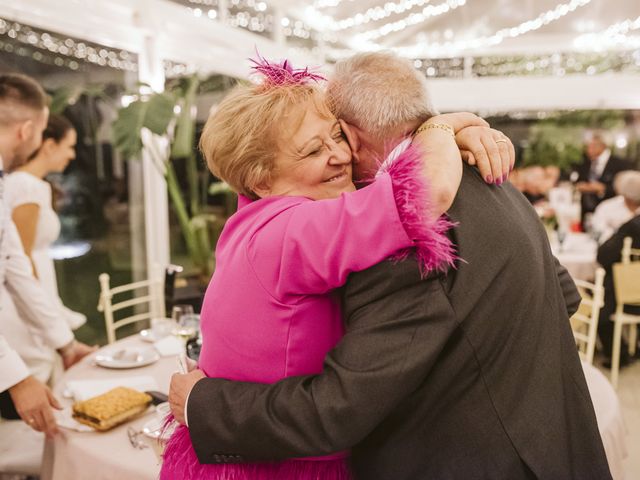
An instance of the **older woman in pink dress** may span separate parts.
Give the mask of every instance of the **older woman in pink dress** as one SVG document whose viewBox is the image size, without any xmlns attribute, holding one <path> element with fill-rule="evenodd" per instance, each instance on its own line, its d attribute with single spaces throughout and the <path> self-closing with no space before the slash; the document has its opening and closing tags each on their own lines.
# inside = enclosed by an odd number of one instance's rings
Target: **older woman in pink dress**
<svg viewBox="0 0 640 480">
<path fill-rule="evenodd" d="M 430 152 L 424 162 L 418 148 L 411 147 L 393 162 L 388 162 L 369 185 L 357 191 L 351 179 L 351 152 L 338 121 L 332 114 L 321 90 L 313 83 L 320 78 L 306 70 L 293 70 L 286 62 L 278 66 L 262 60 L 256 64 L 264 79 L 257 85 L 237 87 L 211 115 L 202 134 L 201 148 L 211 171 L 239 193 L 238 212 L 228 220 L 216 249 L 216 270 L 207 289 L 202 310 L 203 345 L 199 366 L 207 375 L 235 380 L 270 383 L 289 376 L 320 373 L 325 355 L 344 335 L 337 288 L 344 284 L 349 273 L 367 268 L 389 257 L 406 254 L 408 249 L 415 251 L 425 271 L 450 265 L 454 259 L 453 248 L 445 234 L 450 224 L 440 216 L 453 200 L 453 192 L 443 201 L 443 191 L 455 192 L 460 180 L 460 154 L 446 123 L 451 116 L 436 116 L 428 121 L 438 126 L 426 129 L 415 139 Z M 265 480 L 350 479 L 346 451 L 327 456 L 265 463 L 200 465 L 193 449 L 187 427 L 179 426 L 167 444 L 160 479 Z M 485 124 L 475 116 L 461 114 L 455 121 L 470 124 Z M 433 166 L 439 177 L 427 182 L 427 174 Z"/>
</svg>

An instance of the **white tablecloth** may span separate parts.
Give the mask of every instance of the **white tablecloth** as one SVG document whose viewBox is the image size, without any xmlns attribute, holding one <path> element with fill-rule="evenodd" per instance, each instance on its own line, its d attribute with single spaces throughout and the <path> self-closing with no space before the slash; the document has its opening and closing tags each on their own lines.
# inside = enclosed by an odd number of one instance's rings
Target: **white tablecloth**
<svg viewBox="0 0 640 480">
<path fill-rule="evenodd" d="M 63 430 L 63 435 L 56 436 L 54 440 L 45 442 L 41 480 L 156 480 L 160 468 L 152 448 L 140 450 L 133 448 L 128 439 L 127 428 L 131 426 L 139 431 L 145 423 L 153 418 L 153 412 L 106 432 L 78 432 Z M 177 369 L 177 357 L 162 357 L 155 364 L 140 368 L 128 370 L 110 370 L 93 365 L 92 360 L 86 359 L 67 371 L 56 386 L 55 393 L 67 406 L 73 401 L 62 399 L 62 393 L 68 380 L 94 380 L 147 375 L 155 378 L 159 391 L 168 392 L 170 377 Z M 139 347 L 152 345 L 141 341 L 136 335 L 115 343 L 118 347 L 131 346 Z"/>
<path fill-rule="evenodd" d="M 598 245 L 590 236 L 584 233 L 568 233 L 561 249 L 555 234 L 551 238 L 551 243 L 552 251 L 559 261 L 568 271 L 572 278 L 581 280 L 592 281 L 597 267 L 596 257 Z"/>
</svg>

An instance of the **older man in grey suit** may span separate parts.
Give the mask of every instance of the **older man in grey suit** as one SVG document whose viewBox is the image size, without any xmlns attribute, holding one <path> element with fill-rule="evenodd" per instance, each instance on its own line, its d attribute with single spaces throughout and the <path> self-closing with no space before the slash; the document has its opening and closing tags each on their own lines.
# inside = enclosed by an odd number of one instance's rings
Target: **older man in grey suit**
<svg viewBox="0 0 640 480">
<path fill-rule="evenodd" d="M 590 399 L 567 317 L 576 309 L 580 299 L 570 278 L 553 258 L 542 226 L 528 202 L 510 185 L 486 187 L 475 168 L 465 167 L 461 187 L 448 216 L 460 224 L 451 232 L 462 260 L 455 270 L 421 279 L 416 261 L 385 262 L 350 277 L 342 295 L 346 335 L 326 359 L 322 374 L 288 378 L 270 386 L 204 378 L 197 372 L 173 378 L 171 396 L 174 411 L 180 419 L 186 393 L 191 438 L 201 463 L 256 461 L 326 454 L 351 447 L 355 478 L 376 480 L 443 479 L 611 479 Z M 415 129 L 422 122 L 423 80 L 410 64 L 390 55 L 367 53 L 338 64 L 329 89 L 336 102 L 339 117 L 344 119 L 357 170 L 368 170 L 385 146 L 397 144 L 408 127 Z M 488 148 L 489 152 L 507 146 L 498 136 Z"/>
</svg>

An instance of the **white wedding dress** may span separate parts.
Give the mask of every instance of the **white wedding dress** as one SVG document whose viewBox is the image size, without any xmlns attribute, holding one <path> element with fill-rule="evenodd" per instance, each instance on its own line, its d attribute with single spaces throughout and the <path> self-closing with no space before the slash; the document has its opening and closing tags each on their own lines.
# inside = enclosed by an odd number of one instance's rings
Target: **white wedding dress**
<svg viewBox="0 0 640 480">
<path fill-rule="evenodd" d="M 40 207 L 33 248 L 31 255 L 41 284 L 51 300 L 51 304 L 67 322 L 73 330 L 86 323 L 86 316 L 66 308 L 59 297 L 54 263 L 48 252 L 50 246 L 59 236 L 61 227 L 59 219 L 52 207 L 52 193 L 50 184 L 26 172 L 15 172 L 5 177 L 5 191 L 4 195 L 7 211 L 12 211 L 19 206 L 29 204 L 36 204 Z M 50 380 L 58 359 L 56 352 L 45 345 L 39 337 L 33 335 L 26 323 L 19 316 L 9 295 L 3 295 L 1 301 L 0 318 L 0 333 L 11 340 L 12 346 L 25 362 L 34 376 L 45 383 Z"/>
</svg>

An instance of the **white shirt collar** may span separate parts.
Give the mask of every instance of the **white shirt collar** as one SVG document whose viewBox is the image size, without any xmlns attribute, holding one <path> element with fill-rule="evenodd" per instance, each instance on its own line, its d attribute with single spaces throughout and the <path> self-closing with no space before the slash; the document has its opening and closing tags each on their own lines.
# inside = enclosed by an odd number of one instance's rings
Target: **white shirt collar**
<svg viewBox="0 0 640 480">
<path fill-rule="evenodd" d="M 404 140 L 397 145 L 385 159 L 378 169 L 378 173 L 386 171 L 391 164 L 408 148 L 411 143 L 412 139 L 413 138 L 409 137 Z"/>
<path fill-rule="evenodd" d="M 608 162 L 611 155 L 611 150 L 607 148 L 599 155 L 595 161 L 595 163 L 593 171 L 599 176 L 601 176 Z"/>
</svg>

